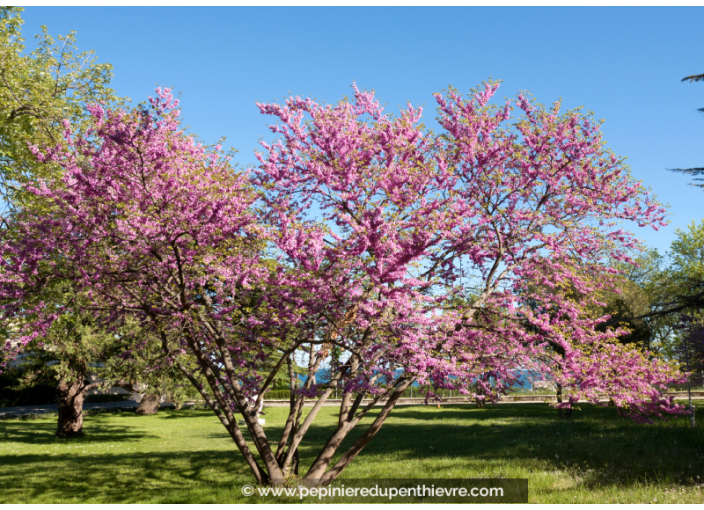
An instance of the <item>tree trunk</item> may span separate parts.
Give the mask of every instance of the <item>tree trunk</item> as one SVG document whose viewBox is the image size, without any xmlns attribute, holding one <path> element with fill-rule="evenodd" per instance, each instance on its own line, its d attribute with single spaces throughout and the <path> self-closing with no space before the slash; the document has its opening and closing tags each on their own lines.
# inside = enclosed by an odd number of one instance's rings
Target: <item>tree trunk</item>
<svg viewBox="0 0 704 510">
<path fill-rule="evenodd" d="M 159 401 L 159 397 L 155 395 L 151 394 L 145 394 L 142 399 L 136 411 L 136 414 L 141 415 L 152 415 L 156 414 L 160 406 Z"/>
<path fill-rule="evenodd" d="M 558 413 L 560 417 L 568 418 L 572 418 L 572 405 L 571 400 L 568 408 L 558 408 Z M 562 398 L 562 386 L 558 383 L 556 394 L 558 404 L 562 403 L 563 399 Z"/>
<path fill-rule="evenodd" d="M 291 471 L 294 475 L 298 476 L 299 472 L 299 466 L 300 462 L 299 455 L 299 451 L 297 448 L 294 453 L 291 465 Z"/>
<path fill-rule="evenodd" d="M 486 404 L 485 390 L 479 385 L 480 377 L 483 382 L 485 378 L 485 374 L 482 374 L 477 380 L 477 391 L 475 401 L 478 408 L 484 408 Z"/>
<path fill-rule="evenodd" d="M 61 379 L 57 387 L 58 422 L 58 426 L 56 434 L 60 437 L 75 437 L 83 435 L 83 404 L 86 388 L 82 378 L 69 384 L 66 380 Z"/>
<path fill-rule="evenodd" d="M 342 457 L 329 471 L 325 472 L 328 462 L 330 462 L 331 456 L 325 459 L 325 448 L 321 453 L 309 470 L 304 479 L 309 480 L 319 479 L 319 486 L 327 486 L 335 480 L 349 464 L 375 436 L 394 407 L 397 401 L 408 387 L 414 382 L 415 378 L 412 378 L 401 384 L 397 388 L 391 395 L 382 409 L 372 424 Z"/>
</svg>

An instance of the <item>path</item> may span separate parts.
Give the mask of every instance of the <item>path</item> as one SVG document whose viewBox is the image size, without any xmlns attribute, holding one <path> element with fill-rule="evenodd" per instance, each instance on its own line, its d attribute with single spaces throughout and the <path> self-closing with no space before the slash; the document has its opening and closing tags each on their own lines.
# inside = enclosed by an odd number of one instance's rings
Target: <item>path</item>
<svg viewBox="0 0 704 510">
<path fill-rule="evenodd" d="M 37 406 L 23 406 L 4 408 L 0 408 L 0 418 L 4 417 L 51 413 L 57 413 L 57 404 Z M 520 403 L 544 403 L 550 400 L 555 401 L 555 395 L 509 395 L 503 396 L 499 404 Z M 136 408 L 139 403 L 132 401 L 124 401 L 122 402 L 98 403 L 90 403 L 84 404 L 84 410 L 131 408 Z M 468 400 L 464 397 L 452 397 L 443 399 L 442 404 L 457 404 L 472 405 L 476 403 L 472 400 Z M 400 398 L 396 405 L 424 405 L 425 398 Z M 265 402 L 265 407 L 282 407 L 289 406 L 289 400 L 269 400 Z M 692 391 L 692 400 L 704 400 L 704 391 Z M 687 399 L 687 392 L 676 392 L 668 394 L 680 400 Z M 340 400 L 328 400 L 323 406 L 339 406 Z M 175 404 L 163 403 L 160 408 L 173 408 Z M 305 406 L 312 406 L 316 400 L 311 399 L 306 401 Z M 195 402 L 185 403 L 185 407 L 191 407 Z M 381 406 L 386 403 L 382 401 L 375 405 Z M 434 405 L 438 402 L 430 401 L 428 405 Z M 362 401 L 363 406 L 370 401 Z"/>
</svg>

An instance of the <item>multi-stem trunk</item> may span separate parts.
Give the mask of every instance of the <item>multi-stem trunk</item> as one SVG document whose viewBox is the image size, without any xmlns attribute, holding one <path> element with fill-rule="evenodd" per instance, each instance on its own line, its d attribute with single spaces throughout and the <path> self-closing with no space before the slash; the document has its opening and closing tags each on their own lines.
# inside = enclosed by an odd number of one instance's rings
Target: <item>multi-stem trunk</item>
<svg viewBox="0 0 704 510">
<path fill-rule="evenodd" d="M 333 482 L 375 436 L 378 432 L 404 391 L 413 383 L 414 379 L 410 378 L 402 381 L 397 385 L 380 412 L 370 426 L 354 444 L 344 453 L 342 457 L 333 467 L 326 471 L 332 456 L 343 439 L 355 425 L 378 400 L 375 400 L 355 417 L 350 416 L 346 426 L 338 427 L 338 430 L 346 428 L 345 432 L 338 437 L 332 436 L 309 470 L 305 478 L 309 480 L 318 480 L 319 485 L 326 486 Z"/>
<path fill-rule="evenodd" d="M 208 385 L 201 385 L 195 374 L 178 362 L 178 367 L 200 393 L 231 435 L 260 484 L 281 484 L 287 474 L 297 474 L 299 467 L 299 446 L 319 411 L 335 389 L 344 372 L 351 376 L 356 374 L 357 361 L 355 355 L 345 364 L 344 369 L 335 374 L 301 424 L 305 393 L 292 394 L 288 418 L 281 438 L 274 453 L 271 448 L 270 440 L 256 418 L 256 404 L 262 398 L 266 388 L 261 388 L 254 407 L 249 403 L 243 391 L 224 337 L 217 324 L 202 320 L 214 345 L 218 363 L 214 363 L 203 348 L 206 344 L 195 340 L 196 336 L 186 327 L 184 337 L 198 364 L 198 372 Z M 342 399 L 339 426 L 307 473 L 305 479 L 321 485 L 332 483 L 376 434 L 399 398 L 412 382 L 414 378 L 402 378 L 384 393 L 376 395 L 364 409 L 358 411 L 364 394 L 359 394 L 352 405 L 348 396 Z M 381 411 L 371 425 L 334 466 L 327 472 L 331 459 L 344 438 L 364 417 L 382 397 L 389 397 Z M 309 375 L 303 389 L 310 388 L 325 356 L 310 349 Z M 248 447 L 234 415 L 235 410 L 239 411 L 259 458 L 255 457 Z M 275 367 L 276 372 L 285 362 L 288 366 L 292 389 L 295 376 L 289 351 L 284 356 Z M 165 351 L 170 353 L 166 336 L 162 335 Z M 366 336 L 361 348 L 368 348 Z M 369 359 L 372 364 L 377 359 Z"/>
</svg>

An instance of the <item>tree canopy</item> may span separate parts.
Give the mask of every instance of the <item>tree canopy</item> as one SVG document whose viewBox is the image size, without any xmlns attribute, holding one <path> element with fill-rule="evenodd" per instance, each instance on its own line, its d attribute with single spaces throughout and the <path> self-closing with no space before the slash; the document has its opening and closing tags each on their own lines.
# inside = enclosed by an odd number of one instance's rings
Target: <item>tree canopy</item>
<svg viewBox="0 0 704 510">
<path fill-rule="evenodd" d="M 658 229 L 666 211 L 603 143 L 599 123 L 581 112 L 541 106 L 523 95 L 500 106 L 490 104 L 499 84 L 487 83 L 466 97 L 453 89 L 435 96 L 442 134 L 436 137 L 420 123 L 422 110 L 410 105 L 397 116 L 386 114 L 372 93 L 355 89 L 354 97 L 330 106 L 291 96 L 284 104 L 259 104 L 261 112 L 276 119 L 271 128 L 281 139 L 263 146 L 258 168 L 237 172 L 219 149 L 198 145 L 180 126 L 180 110 L 169 89 L 158 89 L 147 110 L 89 106 L 93 128 L 77 135 L 66 121 L 63 142 L 31 149 L 40 163 L 61 166 L 61 179 L 23 185 L 23 191 L 45 202 L 50 214 L 27 208 L 10 217 L 0 247 L 0 295 L 4 317 L 23 322 L 22 343 L 45 334 L 76 301 L 46 306 L 31 293 L 53 281 L 69 281 L 89 302 L 86 307 L 114 326 L 132 318 L 159 340 L 166 360 L 181 371 L 217 415 L 260 482 L 279 481 L 298 470 L 297 452 L 319 411 L 336 387 L 342 390 L 338 424 L 304 477 L 324 485 L 332 482 L 375 436 L 402 393 L 415 381 L 432 389 L 447 388 L 495 399 L 527 369 L 561 383 L 569 404 L 583 397 L 595 402 L 606 396 L 637 419 L 683 410 L 661 394 L 666 384 L 679 379 L 673 367 L 617 340 L 623 330 L 597 327 L 608 318 L 592 314 L 602 292 L 616 287 L 618 271 L 605 264 L 610 259 L 632 264 L 629 254 L 639 241 L 619 225 L 625 221 Z M 307 379 L 294 394 L 282 436 L 275 443 L 258 422 L 256 410 L 279 373 L 286 369 L 293 379 L 295 356 L 305 359 Z M 380 413 L 334 465 L 330 464 L 343 440 L 380 401 Z M 250 450 L 234 415 L 241 412 L 259 457 Z M 303 419 L 304 397 L 317 395 L 318 401 Z M 326 382 L 314 377 L 335 354 Z M 530 295 L 530 307 L 520 296 Z"/>
</svg>

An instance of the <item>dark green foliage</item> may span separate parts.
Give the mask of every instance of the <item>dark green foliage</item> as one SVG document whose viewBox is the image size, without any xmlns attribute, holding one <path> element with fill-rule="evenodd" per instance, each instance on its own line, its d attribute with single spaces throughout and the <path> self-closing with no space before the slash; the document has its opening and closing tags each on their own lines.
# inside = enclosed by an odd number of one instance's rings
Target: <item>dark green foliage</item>
<svg viewBox="0 0 704 510">
<path fill-rule="evenodd" d="M 25 387 L 26 378 L 29 374 L 18 368 L 4 370 L 0 375 L 0 407 L 7 407 L 31 405 L 44 405 L 56 403 L 56 379 L 49 376 L 37 377 L 29 387 Z"/>
<path fill-rule="evenodd" d="M 86 129 L 91 121 L 85 110 L 86 103 L 120 101 L 109 86 L 112 75 L 112 65 L 98 62 L 92 51 L 77 52 L 75 32 L 53 38 L 43 25 L 41 35 L 37 36 L 37 48 L 31 53 L 25 52 L 21 29 L 23 22 L 21 17 L 22 7 L 0 7 L 0 196 L 7 211 L 28 205 L 20 186 L 23 182 L 34 181 L 38 177 L 50 178 L 57 168 L 50 165 L 38 165 L 29 148 L 30 144 L 39 146 L 61 144 L 63 128 L 62 121 L 67 118 L 72 124 L 74 132 Z"/>
<path fill-rule="evenodd" d="M 96 394 L 92 395 L 89 395 L 85 397 L 84 403 L 100 403 L 117 402 L 121 402 L 129 400 L 131 395 L 129 394 Z"/>
<path fill-rule="evenodd" d="M 695 167 L 697 168 L 681 169 L 677 168 L 673 169 L 668 169 L 671 171 L 678 172 L 694 176 L 699 176 L 704 175 L 704 168 L 700 167 Z M 704 182 L 702 183 L 690 183 L 690 185 L 700 187 L 704 187 Z M 704 181 L 704 178 L 695 178 L 694 181 Z M 699 110 L 704 112 L 704 108 Z"/>
<path fill-rule="evenodd" d="M 704 74 L 699 74 L 701 75 L 691 75 L 684 78 L 680 81 L 688 81 L 693 82 L 704 81 Z"/>
<path fill-rule="evenodd" d="M 290 399 L 290 389 L 276 389 L 270 391 L 266 393 L 266 400 L 286 400 Z"/>
<path fill-rule="evenodd" d="M 683 169 L 669 169 L 672 171 L 683 173 L 695 176 L 699 176 L 704 175 L 704 168 L 700 167 L 695 168 Z M 696 82 L 704 81 L 704 74 L 697 75 L 692 75 L 685 77 L 681 81 Z M 694 184 L 696 183 L 691 183 L 691 185 L 699 187 L 704 187 L 704 183 Z M 695 178 L 694 181 L 704 181 L 704 179 L 700 178 Z M 704 112 L 704 108 L 699 108 L 697 111 Z"/>
</svg>

